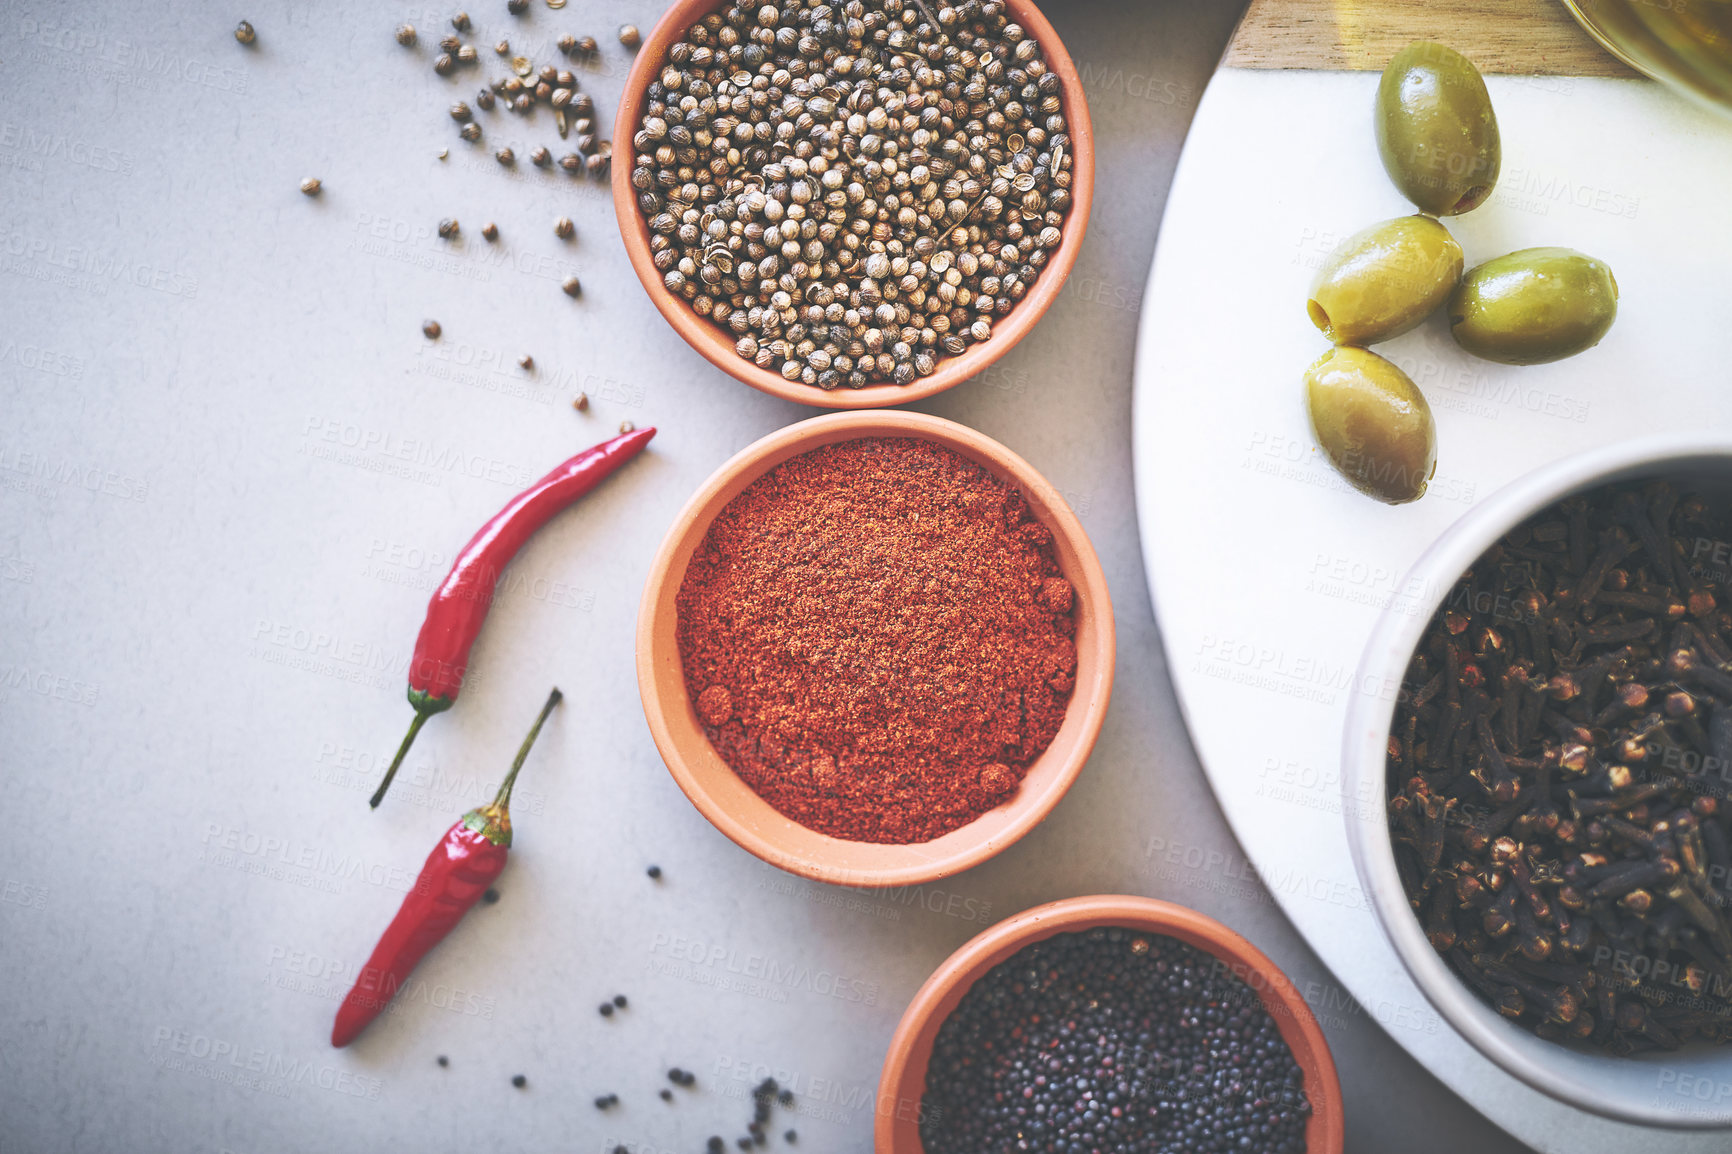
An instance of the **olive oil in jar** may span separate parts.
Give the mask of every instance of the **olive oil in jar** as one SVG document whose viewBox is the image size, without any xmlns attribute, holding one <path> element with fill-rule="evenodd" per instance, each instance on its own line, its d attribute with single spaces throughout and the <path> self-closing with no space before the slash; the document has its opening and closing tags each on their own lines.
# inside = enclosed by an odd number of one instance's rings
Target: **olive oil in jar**
<svg viewBox="0 0 1732 1154">
<path fill-rule="evenodd" d="M 1718 108 L 1723 113 L 1732 114 L 1732 0 L 1564 0 L 1592 35 L 1615 54 L 1634 67 Z"/>
</svg>

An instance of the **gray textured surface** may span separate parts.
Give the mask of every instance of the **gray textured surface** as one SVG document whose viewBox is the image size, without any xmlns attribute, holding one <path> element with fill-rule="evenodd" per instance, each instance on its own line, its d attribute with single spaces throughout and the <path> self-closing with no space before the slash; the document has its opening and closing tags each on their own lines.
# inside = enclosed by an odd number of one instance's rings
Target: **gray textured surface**
<svg viewBox="0 0 1732 1154">
<path fill-rule="evenodd" d="M 458 140 L 444 107 L 480 86 L 477 72 L 442 81 L 427 67 L 447 13 L 300 3 L 229 14 L 190 4 L 5 7 L 0 22 L 0 804 L 11 828 L 0 865 L 0 1151 L 236 1151 L 489 1148 L 488 1128 L 525 1147 L 684 1153 L 744 1131 L 750 1082 L 767 1068 L 795 1086 L 803 1150 L 867 1151 L 878 1065 L 902 1005 L 941 958 L 991 922 L 1042 900 L 1111 890 L 1169 897 L 1221 918 L 1275 957 L 1311 995 L 1342 1070 L 1352 1150 L 1518 1150 L 1419 1069 L 1329 977 L 1275 908 L 1232 841 L 1191 751 L 1167 680 L 1136 547 L 1127 434 L 1136 309 L 1185 126 L 1237 13 L 1235 4 L 1062 4 L 1051 13 L 1087 81 L 1100 150 L 1096 211 L 1071 286 L 1035 332 L 985 377 L 922 406 L 1003 439 L 1065 491 L 1095 541 L 1114 593 L 1121 651 L 1114 706 L 1090 767 L 1051 819 L 1002 857 L 937 888 L 876 894 L 836 890 L 775 873 L 723 840 L 688 804 L 659 764 L 637 704 L 631 650 L 637 595 L 653 549 L 686 495 L 733 450 L 809 411 L 757 395 L 703 363 L 665 327 L 630 274 L 603 187 L 497 164 Z M 662 428 L 650 454 L 525 549 L 476 651 L 477 681 L 423 735 L 387 805 L 369 813 L 364 800 L 409 718 L 401 676 L 428 592 L 454 548 L 520 484 L 627 419 Z M 325 1043 L 336 1001 L 438 834 L 496 780 L 551 681 L 570 695 L 528 767 L 516 805 L 518 844 L 497 905 L 478 909 L 422 967 L 396 1013 L 340 1054 Z M 472 11 L 483 47 L 504 34 L 542 59 L 558 34 L 593 32 L 605 47 L 587 82 L 608 124 L 625 66 L 612 26 L 654 23 L 653 4 L 575 5 L 513 21 L 492 1 Z M 557 144 L 550 122 L 494 116 L 487 143 Z M 669 1106 L 655 1096 L 676 1063 L 700 1077 Z M 420 48 L 400 50 L 390 31 L 405 15 L 423 30 Z M 443 215 L 465 224 L 458 246 L 429 235 Z M 250 51 L 230 38 L 240 14 L 259 28 Z M 557 290 L 568 266 L 587 284 L 577 303 Z M 595 1003 L 619 991 L 633 1004 L 605 1021 Z M 579 224 L 570 245 L 550 232 L 562 212 Z M 603 1116 L 589 1100 L 610 1090 L 623 1104 Z M 316 201 L 296 191 L 308 174 L 326 182 Z M 436 346 L 419 335 L 426 316 L 446 329 Z M 578 388 L 595 398 L 587 416 L 568 408 Z M 478 237 L 487 218 L 503 231 L 497 249 Z"/>
</svg>

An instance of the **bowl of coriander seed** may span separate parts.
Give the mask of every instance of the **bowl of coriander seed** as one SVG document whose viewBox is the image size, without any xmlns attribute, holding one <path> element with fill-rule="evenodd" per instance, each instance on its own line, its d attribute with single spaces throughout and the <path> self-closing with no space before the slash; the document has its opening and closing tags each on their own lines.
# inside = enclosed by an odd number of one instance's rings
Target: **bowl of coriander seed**
<svg viewBox="0 0 1732 1154">
<path fill-rule="evenodd" d="M 614 138 L 630 146 L 629 162 L 613 165 L 614 206 L 632 265 L 657 308 L 687 342 L 718 368 L 762 392 L 821 408 L 870 408 L 924 399 L 970 378 L 1004 355 L 1044 314 L 1071 272 L 1086 229 L 1093 191 L 1093 139 L 1080 77 L 1052 27 L 1030 0 L 863 0 L 760 3 L 676 0 L 643 43 L 621 98 Z"/>
</svg>

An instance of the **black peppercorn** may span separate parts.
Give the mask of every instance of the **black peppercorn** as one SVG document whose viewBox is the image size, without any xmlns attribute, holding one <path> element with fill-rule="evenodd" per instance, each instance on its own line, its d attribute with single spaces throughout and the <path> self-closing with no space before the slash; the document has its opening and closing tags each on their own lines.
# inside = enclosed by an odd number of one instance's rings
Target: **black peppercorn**
<svg viewBox="0 0 1732 1154">
<path fill-rule="evenodd" d="M 497 903 L 500 899 L 500 894 L 498 890 L 494 888 L 490 888 L 484 892 L 483 901 L 487 904 L 492 904 Z"/>
<path fill-rule="evenodd" d="M 613 1004 L 618 1008 L 622 1009 L 627 1007 L 628 1003 L 627 996 L 623 995 L 616 995 L 613 999 Z"/>
<path fill-rule="evenodd" d="M 599 1013 L 604 1017 L 612 1017 L 615 1011 L 615 1008 L 612 1002 L 603 1002 L 598 1007 Z"/>
<path fill-rule="evenodd" d="M 512 1077 L 511 1081 L 513 1086 L 521 1089 L 526 1086 L 527 1078 L 521 1074 L 517 1074 Z"/>
<path fill-rule="evenodd" d="M 662 876 L 662 869 L 657 865 L 650 865 L 646 871 L 648 877 L 652 879 L 660 879 Z"/>
<path fill-rule="evenodd" d="M 445 1055 L 439 1055 L 435 1060 L 440 1067 L 445 1068 L 449 1066 L 449 1058 Z"/>
</svg>

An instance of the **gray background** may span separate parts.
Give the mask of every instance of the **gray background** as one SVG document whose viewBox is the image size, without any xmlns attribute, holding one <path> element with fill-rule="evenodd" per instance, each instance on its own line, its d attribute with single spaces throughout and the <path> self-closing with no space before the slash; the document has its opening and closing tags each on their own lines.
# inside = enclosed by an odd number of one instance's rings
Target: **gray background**
<svg viewBox="0 0 1732 1154">
<path fill-rule="evenodd" d="M 1132 506 L 1128 424 L 1135 319 L 1169 181 L 1190 117 L 1239 12 L 1237 3 L 1055 4 L 1049 13 L 1085 77 L 1099 150 L 1095 213 L 1070 285 L 1035 332 L 984 376 L 919 407 L 980 428 L 1025 456 L 1065 493 L 1093 538 L 1113 591 L 1120 646 L 1115 701 L 1090 766 L 1051 818 L 997 860 L 933 888 L 872 893 L 825 888 L 766 868 L 707 826 L 662 770 L 638 706 L 631 653 L 636 603 L 652 552 L 685 497 L 729 454 L 810 411 L 758 395 L 702 362 L 659 319 L 626 263 L 604 186 L 495 162 L 458 139 L 444 108 L 501 69 L 489 46 L 502 35 L 543 63 L 561 33 L 596 34 L 604 49 L 583 80 L 609 126 L 628 58 L 611 36 L 622 19 L 651 27 L 657 5 L 585 1 L 512 19 L 495 0 L 471 8 L 483 65 L 445 81 L 429 68 L 448 11 L 303 2 L 221 13 L 203 5 L 7 5 L 0 15 L 0 807 L 10 827 L 0 862 L 0 1151 L 237 1151 L 536 1148 L 681 1154 L 744 1131 L 752 1082 L 771 1071 L 796 1090 L 800 1149 L 869 1150 L 878 1065 L 901 1008 L 943 957 L 991 923 L 1038 902 L 1089 892 L 1147 893 L 1202 909 L 1245 934 L 1294 976 L 1324 1023 L 1345 1087 L 1350 1150 L 1520 1150 L 1408 1058 L 1312 957 L 1255 878 L 1211 798 L 1177 712 L 1143 578 Z M 465 537 L 520 485 L 628 419 L 662 429 L 649 454 L 535 539 L 509 573 L 458 708 L 430 722 L 386 805 L 371 813 L 364 801 L 409 718 L 401 677 L 428 593 Z M 518 839 L 498 904 L 477 909 L 423 965 L 395 1011 L 342 1053 L 325 1043 L 336 1004 L 440 831 L 488 794 L 551 682 L 569 695 L 528 766 L 514 807 Z M 485 146 L 559 147 L 550 121 L 492 114 Z M 670 1106 L 655 1097 L 670 1064 L 699 1074 Z M 455 246 L 430 235 L 444 215 L 465 225 Z M 413 51 L 390 36 L 404 17 L 423 31 Z M 595 1003 L 620 991 L 632 1006 L 604 1021 Z M 230 37 L 243 14 L 259 29 L 251 50 Z M 574 303 L 557 286 L 574 270 L 587 288 Z M 573 243 L 551 235 L 558 214 L 578 222 Z M 296 190 L 308 174 L 326 182 L 318 200 Z M 419 335 L 427 316 L 446 329 L 437 345 Z"/>
</svg>

